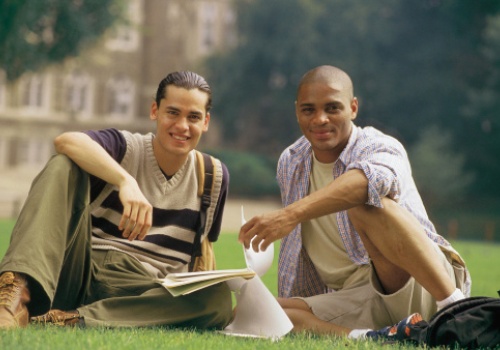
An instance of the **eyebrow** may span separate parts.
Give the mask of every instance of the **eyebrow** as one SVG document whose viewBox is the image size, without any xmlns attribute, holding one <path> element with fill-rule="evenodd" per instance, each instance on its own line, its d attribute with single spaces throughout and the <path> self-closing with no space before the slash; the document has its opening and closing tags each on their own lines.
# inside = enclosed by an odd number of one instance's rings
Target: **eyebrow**
<svg viewBox="0 0 500 350">
<path fill-rule="evenodd" d="M 331 101 L 326 103 L 325 106 L 335 106 L 342 105 L 344 104 L 340 101 Z M 299 107 L 313 107 L 316 105 L 313 103 L 305 102 L 307 103 L 303 103 L 299 104 Z"/>
<path fill-rule="evenodd" d="M 169 110 L 173 110 L 177 112 L 181 112 L 181 109 L 178 108 L 173 106 L 166 106 L 166 109 Z M 193 110 L 192 110 L 188 112 L 190 113 L 188 114 L 195 114 L 201 116 L 203 116 L 203 113 L 199 111 Z"/>
<path fill-rule="evenodd" d="M 312 103 L 302 103 L 298 105 L 301 107 L 311 107 L 315 105 Z"/>
</svg>

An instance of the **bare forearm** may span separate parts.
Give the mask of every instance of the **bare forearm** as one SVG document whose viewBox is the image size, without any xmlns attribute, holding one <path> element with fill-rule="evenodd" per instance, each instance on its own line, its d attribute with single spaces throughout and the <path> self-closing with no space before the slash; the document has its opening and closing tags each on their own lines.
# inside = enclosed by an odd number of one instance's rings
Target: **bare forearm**
<svg viewBox="0 0 500 350">
<path fill-rule="evenodd" d="M 344 174 L 322 189 L 282 209 L 254 217 L 241 228 L 239 235 L 239 241 L 249 248 L 251 241 L 254 250 L 257 251 L 260 249 L 265 250 L 271 242 L 278 240 L 289 234 L 298 224 L 315 218 L 340 211 L 349 209 L 367 202 L 368 196 L 368 181 L 363 172 L 359 170 L 352 170 Z"/>
<path fill-rule="evenodd" d="M 68 132 L 57 137 L 54 141 L 55 148 L 58 153 L 66 155 L 85 171 L 111 184 L 119 186 L 123 181 L 130 180 L 130 176 L 103 148 L 86 134 L 79 132 Z"/>
<path fill-rule="evenodd" d="M 296 202 L 286 207 L 285 211 L 299 223 L 329 214 L 352 208 L 366 203 L 368 199 L 368 181 L 362 170 L 351 170 L 341 176 L 324 188 L 311 194 Z"/>
</svg>

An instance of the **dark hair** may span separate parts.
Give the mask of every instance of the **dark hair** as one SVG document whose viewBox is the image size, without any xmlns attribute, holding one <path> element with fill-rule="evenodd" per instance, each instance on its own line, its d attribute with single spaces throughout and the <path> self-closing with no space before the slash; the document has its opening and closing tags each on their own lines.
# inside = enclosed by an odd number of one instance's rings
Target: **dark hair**
<svg viewBox="0 0 500 350">
<path fill-rule="evenodd" d="M 158 87 L 155 100 L 158 107 L 162 98 L 166 97 L 166 89 L 168 85 L 172 85 L 189 90 L 194 89 L 198 89 L 203 92 L 207 93 L 208 97 L 207 103 L 205 107 L 207 112 L 209 112 L 212 106 L 212 97 L 211 88 L 203 77 L 193 72 L 189 71 L 181 71 L 177 72 L 173 72 L 167 75 L 160 83 Z"/>
</svg>

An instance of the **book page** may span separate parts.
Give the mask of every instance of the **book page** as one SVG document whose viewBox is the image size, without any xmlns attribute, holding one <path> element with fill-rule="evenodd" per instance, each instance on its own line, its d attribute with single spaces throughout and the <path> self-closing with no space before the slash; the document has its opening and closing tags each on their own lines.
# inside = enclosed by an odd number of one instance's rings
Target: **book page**
<svg viewBox="0 0 500 350">
<path fill-rule="evenodd" d="M 179 273 L 169 274 L 163 279 L 159 281 L 161 285 L 167 289 L 173 296 L 185 295 L 199 290 L 215 284 L 239 277 L 243 279 L 249 279 L 254 277 L 256 273 L 250 269 L 245 269 L 221 270 L 205 271 L 201 272 Z"/>
</svg>

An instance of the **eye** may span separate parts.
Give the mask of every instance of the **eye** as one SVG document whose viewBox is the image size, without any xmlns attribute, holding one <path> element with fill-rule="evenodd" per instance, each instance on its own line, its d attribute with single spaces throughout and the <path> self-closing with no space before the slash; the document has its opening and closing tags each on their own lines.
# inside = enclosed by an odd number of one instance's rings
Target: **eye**
<svg viewBox="0 0 500 350">
<path fill-rule="evenodd" d="M 174 118 L 178 116 L 179 114 L 179 112 L 175 110 L 167 110 L 166 113 L 167 117 L 172 118 Z"/>
<path fill-rule="evenodd" d="M 201 120 L 202 120 L 202 116 L 197 114 L 192 114 L 191 116 L 190 114 L 188 118 L 193 122 L 197 122 Z"/>
<path fill-rule="evenodd" d="M 342 110 L 341 106 L 340 106 L 336 104 L 332 105 L 328 105 L 325 109 L 326 112 L 331 114 L 340 112 Z"/>
<path fill-rule="evenodd" d="M 305 115 L 309 115 L 313 113 L 314 111 L 315 110 L 311 107 L 305 107 L 301 109 L 301 113 Z"/>
</svg>

